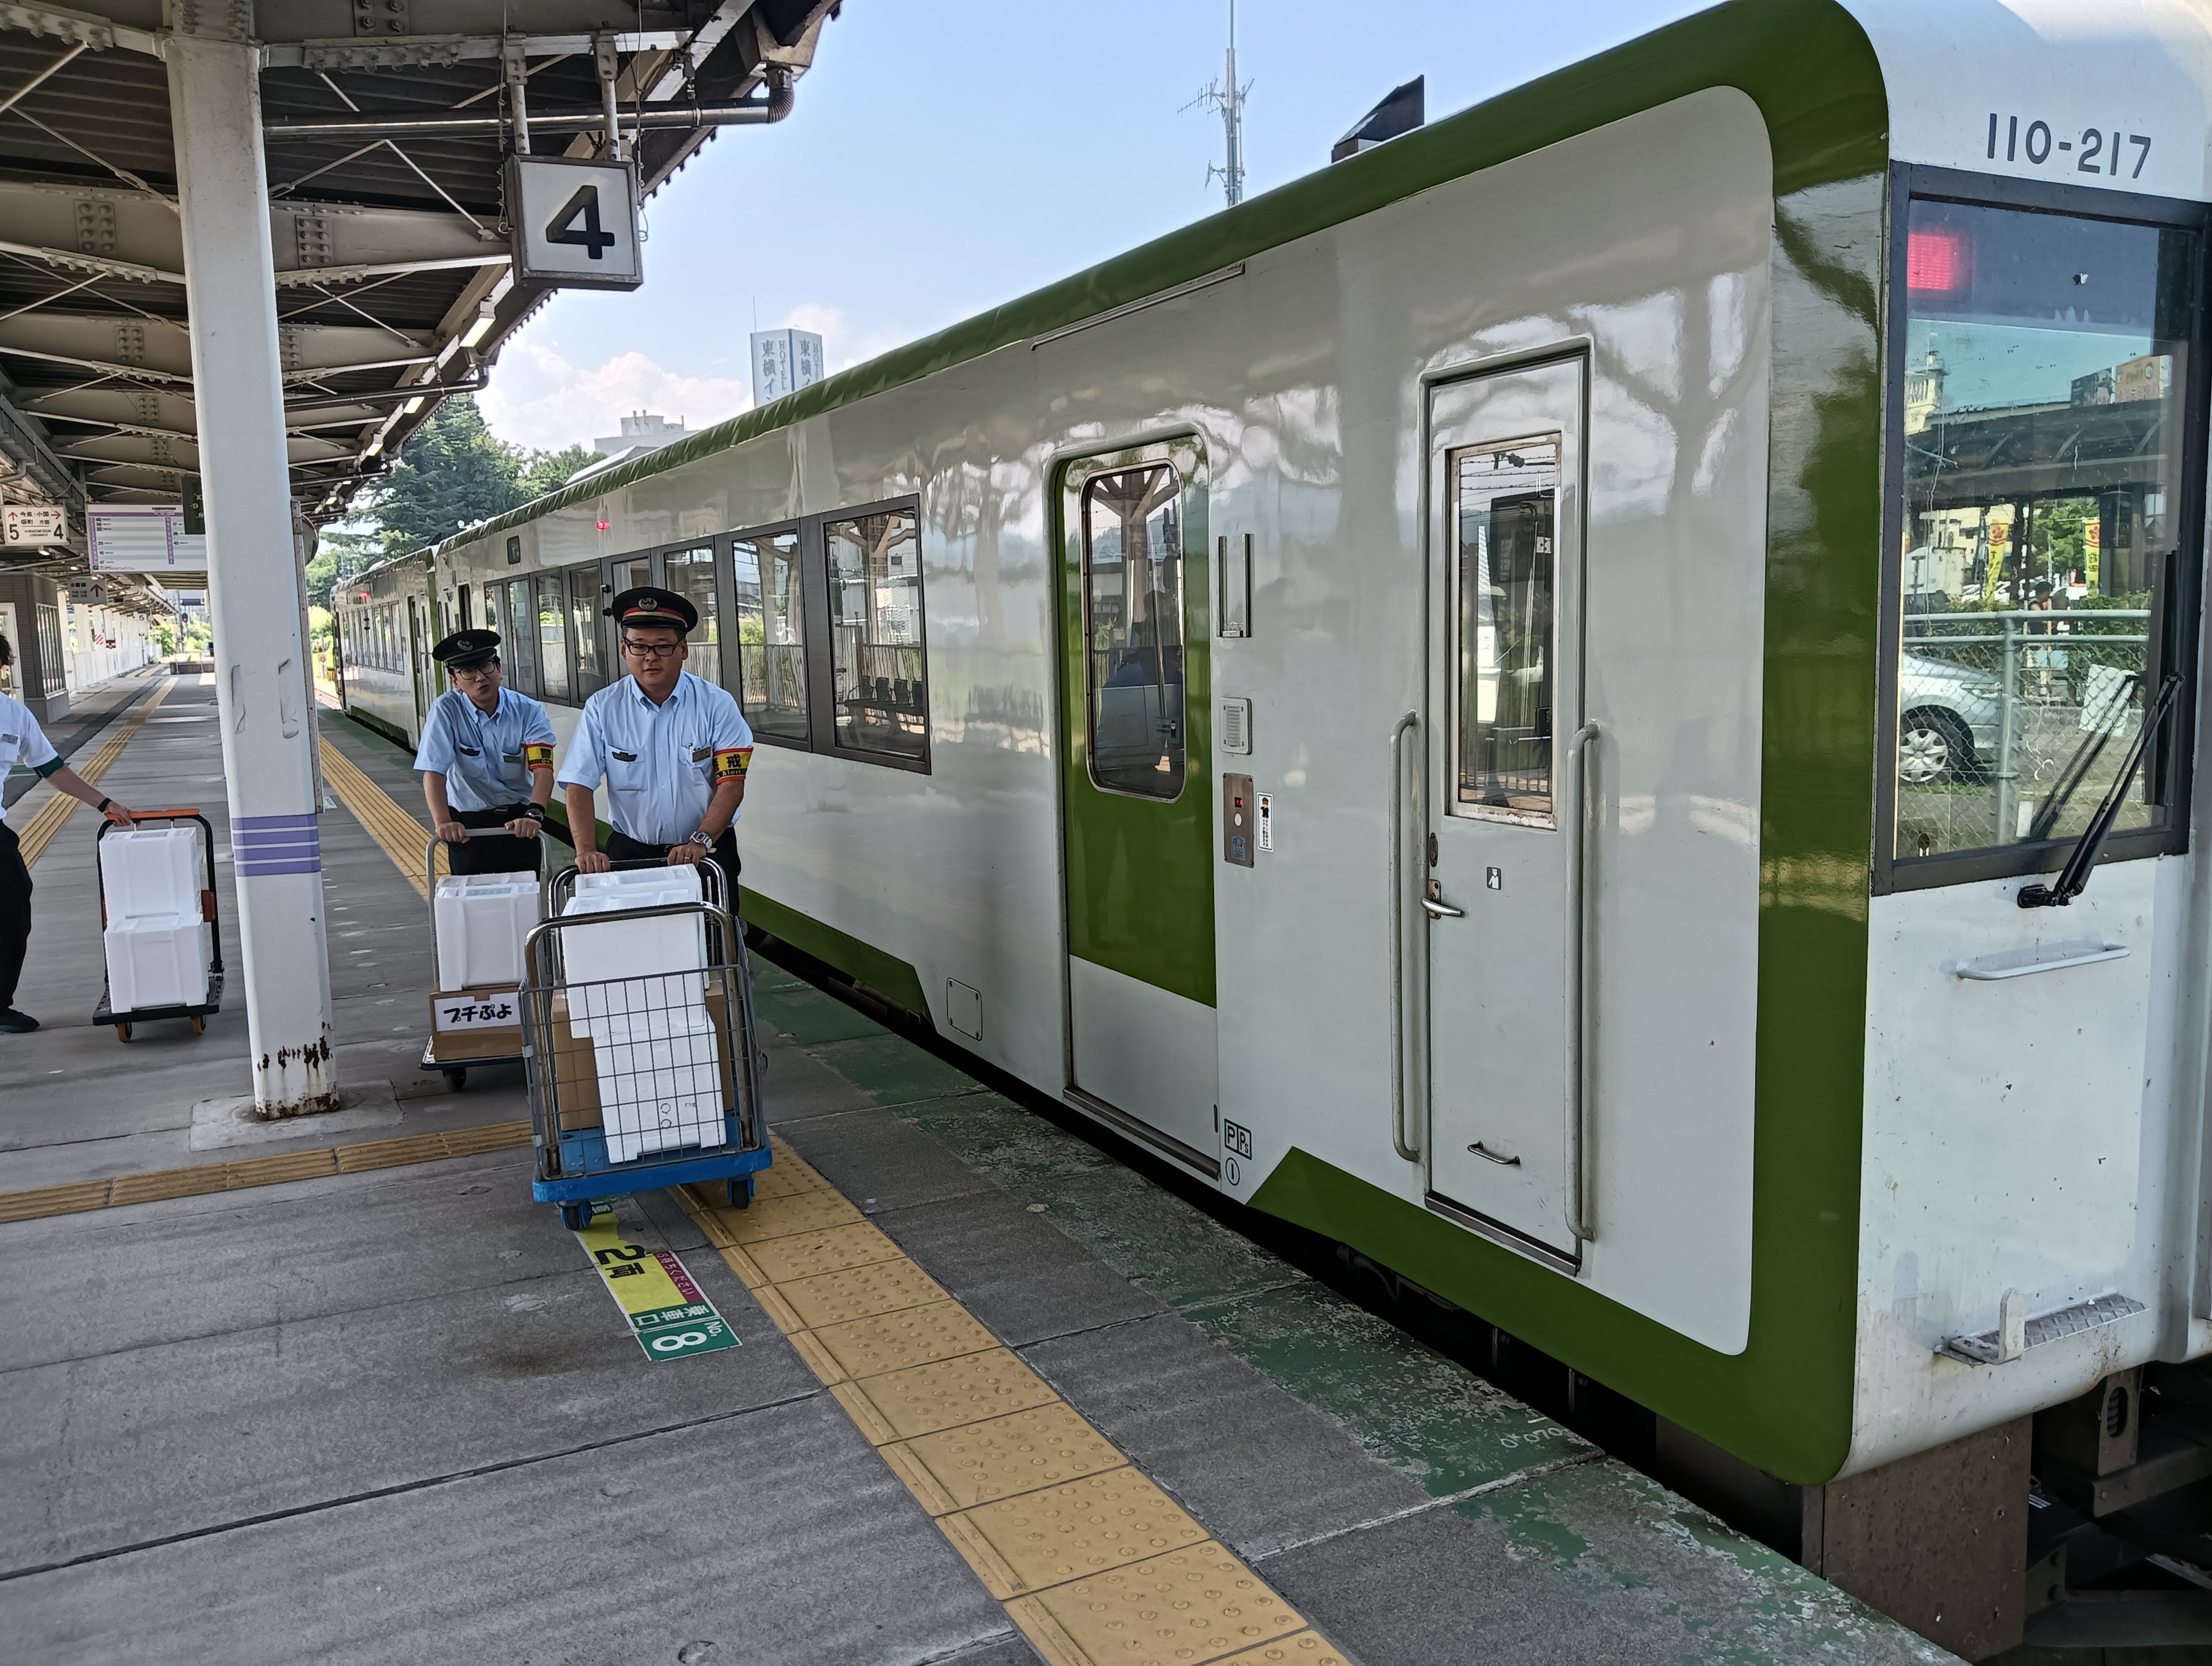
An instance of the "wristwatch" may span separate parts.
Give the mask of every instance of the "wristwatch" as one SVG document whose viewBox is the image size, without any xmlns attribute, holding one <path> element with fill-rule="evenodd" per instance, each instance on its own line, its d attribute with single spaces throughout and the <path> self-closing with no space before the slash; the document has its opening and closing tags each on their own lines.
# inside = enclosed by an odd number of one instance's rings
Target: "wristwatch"
<svg viewBox="0 0 2212 1666">
<path fill-rule="evenodd" d="M 523 817 L 532 819 L 542 824 L 547 820 L 545 808 L 534 803 L 522 806 L 521 813 Z"/>
<path fill-rule="evenodd" d="M 714 837 L 702 827 L 695 830 L 684 842 L 711 849 L 714 842 Z"/>
</svg>

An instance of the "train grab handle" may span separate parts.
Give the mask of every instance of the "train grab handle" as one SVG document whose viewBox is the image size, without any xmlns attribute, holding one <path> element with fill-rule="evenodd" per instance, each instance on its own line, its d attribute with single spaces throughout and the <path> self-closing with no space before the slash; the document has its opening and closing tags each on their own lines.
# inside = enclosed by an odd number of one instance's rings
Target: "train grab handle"
<svg viewBox="0 0 2212 1666">
<path fill-rule="evenodd" d="M 1571 791 L 1562 818 L 1562 827 L 1570 830 L 1566 993 L 1567 1001 L 1565 1215 L 1567 1229 L 1577 1242 L 1592 1241 L 1595 1236 L 1585 1207 L 1585 1124 L 1587 1091 L 1585 1026 L 1588 1005 L 1585 970 L 1589 911 L 1586 893 L 1589 761 L 1602 733 L 1597 722 L 1587 721 L 1575 731 L 1566 746 L 1564 771 Z"/>
<path fill-rule="evenodd" d="M 1421 1152 L 1409 1143 L 1405 1106 L 1404 933 L 1407 903 L 1404 891 L 1402 854 L 1404 778 L 1402 764 L 1404 735 L 1419 723 L 1419 713 L 1409 710 L 1397 720 L 1390 733 L 1388 885 L 1389 1030 L 1391 1040 L 1390 1101 L 1392 1142 L 1397 1155 L 1409 1163 L 1421 1162 Z"/>
</svg>

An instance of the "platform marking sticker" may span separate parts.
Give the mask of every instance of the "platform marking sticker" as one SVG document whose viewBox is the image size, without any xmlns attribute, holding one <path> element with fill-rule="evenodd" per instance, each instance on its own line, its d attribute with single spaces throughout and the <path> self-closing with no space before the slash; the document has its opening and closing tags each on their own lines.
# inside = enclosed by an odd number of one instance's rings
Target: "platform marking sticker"
<svg viewBox="0 0 2212 1666">
<path fill-rule="evenodd" d="M 699 1289 L 673 1251 L 651 1250 L 626 1240 L 611 1213 L 598 1214 L 577 1235 L 650 1359 L 666 1360 L 741 1345 L 739 1340 Z"/>
</svg>

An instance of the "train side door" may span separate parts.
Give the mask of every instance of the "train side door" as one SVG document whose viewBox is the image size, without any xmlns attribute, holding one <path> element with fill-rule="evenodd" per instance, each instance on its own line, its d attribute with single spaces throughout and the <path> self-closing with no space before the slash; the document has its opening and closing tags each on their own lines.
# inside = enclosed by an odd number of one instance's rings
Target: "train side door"
<svg viewBox="0 0 2212 1666">
<path fill-rule="evenodd" d="M 1178 440 L 1071 465 L 1060 493 L 1064 847 L 1067 941 L 1070 1097 L 1209 1175 L 1218 1170 L 1213 1118 L 1218 1080 L 1205 508 L 1202 456 L 1194 440 Z"/>
<path fill-rule="evenodd" d="M 1430 1205 L 1555 1266 L 1580 1262 L 1578 1049 L 1581 1038 L 1579 853 L 1582 804 L 1574 740 L 1583 716 L 1583 446 L 1585 363 L 1577 359 L 1449 383 L 1433 390 L 1430 410 L 1431 678 L 1423 909 L 1428 937 Z"/>
</svg>

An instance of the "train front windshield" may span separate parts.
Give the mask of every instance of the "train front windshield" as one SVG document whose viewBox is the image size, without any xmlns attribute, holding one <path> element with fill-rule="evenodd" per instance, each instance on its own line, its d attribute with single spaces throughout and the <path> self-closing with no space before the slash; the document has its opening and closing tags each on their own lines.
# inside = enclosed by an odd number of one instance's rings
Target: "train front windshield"
<svg viewBox="0 0 2212 1666">
<path fill-rule="evenodd" d="M 1894 857 L 1900 862 L 2066 840 L 2078 834 L 2113 780 L 2164 667 L 2160 651 L 2184 528 L 2199 234 L 2182 228 L 1937 200 L 1914 200 L 1908 208 L 1902 411 L 1904 454 L 1896 700 Z M 2166 826 L 2172 773 L 2147 766 L 2122 808 L 2115 835 Z"/>
</svg>

